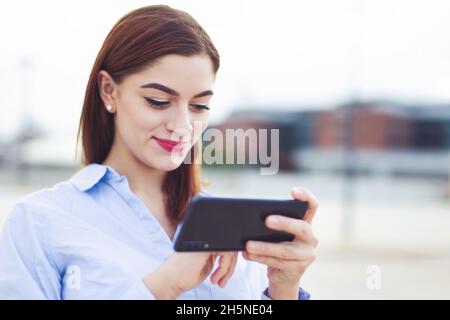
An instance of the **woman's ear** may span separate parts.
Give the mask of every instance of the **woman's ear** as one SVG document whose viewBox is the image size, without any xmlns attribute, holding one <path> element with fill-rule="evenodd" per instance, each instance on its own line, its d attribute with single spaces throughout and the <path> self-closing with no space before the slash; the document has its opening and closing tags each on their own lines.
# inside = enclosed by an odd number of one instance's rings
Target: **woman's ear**
<svg viewBox="0 0 450 320">
<path fill-rule="evenodd" d="M 97 78 L 97 82 L 99 90 L 100 95 L 105 107 L 109 108 L 108 111 L 114 113 L 116 109 L 116 103 L 115 98 L 117 94 L 117 86 L 115 82 L 109 73 L 104 70 L 100 70 Z"/>
</svg>

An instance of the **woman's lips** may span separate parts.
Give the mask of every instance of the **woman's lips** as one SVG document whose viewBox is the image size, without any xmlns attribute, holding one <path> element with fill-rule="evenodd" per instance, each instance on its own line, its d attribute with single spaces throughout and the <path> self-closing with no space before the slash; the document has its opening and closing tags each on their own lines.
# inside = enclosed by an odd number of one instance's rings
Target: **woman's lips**
<svg viewBox="0 0 450 320">
<path fill-rule="evenodd" d="M 160 146 L 167 151 L 171 152 L 175 150 L 175 151 L 179 151 L 183 150 L 183 148 L 186 142 L 176 141 L 165 139 L 154 137 L 153 137 Z"/>
</svg>

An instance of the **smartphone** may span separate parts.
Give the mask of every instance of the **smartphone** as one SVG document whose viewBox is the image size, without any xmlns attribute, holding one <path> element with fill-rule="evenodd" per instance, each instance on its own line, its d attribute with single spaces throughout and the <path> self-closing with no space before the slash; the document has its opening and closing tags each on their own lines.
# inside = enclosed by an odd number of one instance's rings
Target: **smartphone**
<svg viewBox="0 0 450 320">
<path fill-rule="evenodd" d="M 214 251 L 244 251 L 246 242 L 252 240 L 274 242 L 292 241 L 295 236 L 286 232 L 269 229 L 265 224 L 265 219 L 270 215 L 276 214 L 298 219 L 303 219 L 308 207 L 308 203 L 296 200 L 260 199 L 213 197 L 198 195 L 193 197 L 187 210 L 180 229 L 174 240 L 174 250 L 179 252 Z"/>
</svg>

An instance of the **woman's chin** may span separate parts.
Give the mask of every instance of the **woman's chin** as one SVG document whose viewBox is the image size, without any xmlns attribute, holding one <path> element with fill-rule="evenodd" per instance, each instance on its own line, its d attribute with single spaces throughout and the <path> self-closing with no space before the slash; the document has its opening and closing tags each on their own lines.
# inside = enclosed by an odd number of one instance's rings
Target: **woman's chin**
<svg viewBox="0 0 450 320">
<path fill-rule="evenodd" d="M 162 151 L 160 146 L 151 145 L 151 147 L 142 155 L 145 159 L 144 162 L 149 166 L 158 170 L 167 172 L 172 171 L 180 167 L 184 161 L 188 159 L 188 155 L 190 155 L 189 151 L 192 147 L 188 148 L 184 148 L 181 150 L 175 150 L 175 149 L 170 152 Z"/>
<path fill-rule="evenodd" d="M 153 159 L 152 163 L 153 161 L 152 167 L 158 170 L 165 171 L 167 172 L 172 171 L 178 168 L 182 163 L 183 162 L 181 158 L 178 162 L 174 159 L 170 159 L 170 156 L 169 159 L 161 159 L 161 161 L 157 161 L 155 164 Z"/>
</svg>

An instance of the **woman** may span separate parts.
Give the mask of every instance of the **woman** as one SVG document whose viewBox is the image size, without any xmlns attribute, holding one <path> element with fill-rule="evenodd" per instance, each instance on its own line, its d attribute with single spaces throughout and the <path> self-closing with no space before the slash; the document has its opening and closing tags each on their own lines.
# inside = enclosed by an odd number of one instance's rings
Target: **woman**
<svg viewBox="0 0 450 320">
<path fill-rule="evenodd" d="M 277 221 L 266 220 L 270 228 L 291 232 L 296 236 L 293 242 L 276 244 L 249 242 L 242 256 L 233 252 L 211 253 L 177 253 L 172 248 L 172 242 L 190 199 L 200 192 L 198 164 L 183 162 L 207 126 L 209 105 L 216 73 L 219 67 L 219 54 L 206 33 L 189 14 L 166 6 L 158 5 L 140 8 L 129 13 L 119 20 L 108 35 L 95 61 L 87 87 L 80 123 L 85 166 L 69 180 L 30 195 L 18 202 L 6 220 L 0 239 L 0 298 L 44 299 L 306 299 L 310 296 L 300 288 L 300 278 L 314 258 L 314 250 L 317 244 L 310 225 L 318 204 L 308 190 L 297 187 L 292 190 L 292 197 L 311 203 L 305 222 L 279 216 Z M 193 130 L 200 123 L 200 130 Z"/>
</svg>

